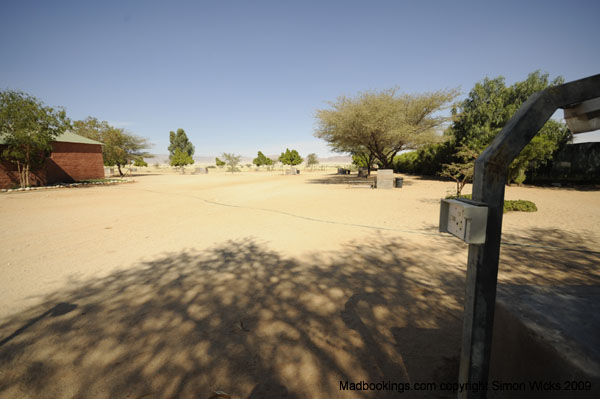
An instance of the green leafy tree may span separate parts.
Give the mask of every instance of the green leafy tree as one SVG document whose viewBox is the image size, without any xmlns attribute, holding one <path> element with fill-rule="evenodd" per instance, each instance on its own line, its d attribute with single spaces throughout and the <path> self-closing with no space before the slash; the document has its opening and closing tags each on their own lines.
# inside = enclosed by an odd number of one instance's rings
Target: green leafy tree
<svg viewBox="0 0 600 399">
<path fill-rule="evenodd" d="M 486 148 L 531 94 L 559 84 L 563 83 L 562 76 L 550 81 L 548 75 L 535 70 L 525 80 L 506 87 L 504 77 L 499 77 L 492 79 L 487 78 L 475 85 L 466 99 L 453 108 L 452 112 L 454 121 L 448 132 L 453 141 L 456 155 L 462 146 L 466 146 L 478 152 Z M 570 140 L 571 134 L 563 123 L 550 119 L 509 167 L 508 182 L 522 183 L 525 179 L 526 170 L 531 170 L 545 164 L 562 145 Z"/>
<path fill-rule="evenodd" d="M 120 128 L 111 128 L 103 135 L 103 141 L 105 145 L 103 151 L 104 163 L 108 166 L 117 166 L 120 176 L 124 175 L 121 168 L 136 159 L 140 157 L 144 158 L 151 157 L 149 153 L 143 150 L 152 147 L 147 139 L 139 136 L 133 135 Z"/>
<path fill-rule="evenodd" d="M 172 166 L 181 168 L 181 173 L 184 173 L 184 169 L 185 165 L 193 164 L 194 162 L 193 158 L 185 151 L 179 148 L 176 148 L 175 151 L 170 160 L 170 165 Z"/>
<path fill-rule="evenodd" d="M 269 158 L 264 155 L 261 151 L 258 151 L 257 156 L 253 161 L 253 162 L 257 167 L 264 166 L 269 166 L 273 164 L 273 161 Z"/>
<path fill-rule="evenodd" d="M 134 161 L 134 166 L 139 167 L 147 167 L 148 165 L 146 161 L 145 161 L 143 157 L 136 157 Z"/>
<path fill-rule="evenodd" d="M 508 176 L 509 182 L 513 182 L 521 185 L 525 180 L 527 171 L 533 171 L 545 165 L 552 159 L 554 154 L 567 143 L 571 140 L 572 134 L 564 123 L 554 120 L 549 120 L 509 166 Z"/>
<path fill-rule="evenodd" d="M 427 143 L 439 141 L 438 130 L 449 120 L 438 112 L 445 108 L 458 94 L 458 90 L 449 90 L 420 94 L 399 94 L 395 88 L 378 92 L 364 92 L 353 98 L 341 97 L 327 109 L 317 110 L 316 114 L 318 126 L 315 132 L 316 137 L 324 139 L 334 151 L 355 154 L 368 157 L 373 157 L 385 168 L 390 168 L 397 153 L 404 150 L 417 148 Z"/>
<path fill-rule="evenodd" d="M 319 164 L 318 158 L 316 154 L 314 153 L 312 153 L 308 155 L 306 159 L 307 166 L 311 168 L 312 169 L 315 165 Z"/>
<path fill-rule="evenodd" d="M 227 171 L 229 171 L 233 173 L 240 170 L 236 167 L 240 164 L 241 155 L 236 155 L 232 153 L 223 153 L 222 156 L 225 159 L 225 163 L 228 167 Z"/>
<path fill-rule="evenodd" d="M 226 165 L 226 162 L 221 160 L 218 157 L 216 158 L 215 159 L 216 166 L 220 168 Z"/>
<path fill-rule="evenodd" d="M 352 163 L 360 168 L 367 168 L 367 175 L 370 175 L 371 171 L 373 168 L 375 162 L 375 158 L 372 152 L 365 150 L 361 151 L 352 153 Z"/>
<path fill-rule="evenodd" d="M 193 145 L 189 140 L 184 130 L 180 128 L 175 132 L 171 131 L 169 134 L 170 144 L 168 148 L 169 152 L 170 166 L 180 167 L 183 174 L 185 165 L 192 164 L 194 163 L 193 156 L 195 149 Z"/>
<path fill-rule="evenodd" d="M 279 160 L 282 164 L 287 165 L 294 166 L 302 163 L 303 162 L 303 158 L 301 158 L 299 154 L 296 150 L 292 150 L 286 149 L 286 151 L 281 153 Z"/>
<path fill-rule="evenodd" d="M 101 121 L 94 117 L 88 116 L 86 119 L 73 122 L 73 132 L 79 135 L 98 141 L 103 142 L 104 138 L 104 133 L 112 128 L 107 121 Z"/>
<path fill-rule="evenodd" d="M 30 173 L 41 167 L 52 150 L 51 143 L 55 138 L 61 134 L 71 125 L 64 109 L 56 109 L 44 105 L 40 100 L 25 93 L 17 91 L 6 90 L 0 92 L 0 138 L 7 147 L 1 154 L 2 159 L 9 161 L 17 165 L 21 187 L 30 186 Z"/>
<path fill-rule="evenodd" d="M 456 182 L 456 195 L 460 196 L 465 185 L 472 182 L 474 171 L 474 163 L 479 154 L 480 153 L 466 146 L 461 146 L 456 154 L 457 161 L 450 164 L 444 164 L 440 176 L 449 177 Z"/>
<path fill-rule="evenodd" d="M 124 175 L 122 167 L 139 158 L 148 158 L 153 156 L 145 151 L 151 147 L 151 143 L 145 138 L 131 134 L 123 129 L 111 126 L 105 121 L 101 121 L 92 117 L 87 118 L 73 123 L 73 131 L 77 134 L 103 143 L 103 155 L 104 165 L 109 166 L 117 166 L 120 176 Z"/>
</svg>

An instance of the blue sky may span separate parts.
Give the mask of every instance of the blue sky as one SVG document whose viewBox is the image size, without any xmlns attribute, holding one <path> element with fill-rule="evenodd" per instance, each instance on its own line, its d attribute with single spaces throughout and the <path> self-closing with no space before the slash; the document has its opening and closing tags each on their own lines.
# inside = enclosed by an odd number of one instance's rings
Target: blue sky
<svg viewBox="0 0 600 399">
<path fill-rule="evenodd" d="M 325 1 L 36 1 L 0 1 L 0 89 L 19 89 L 37 97 L 49 105 L 66 107 L 70 119 L 82 119 L 90 115 L 152 140 L 154 153 L 167 153 L 169 131 L 184 128 L 196 148 L 196 155 L 215 155 L 229 151 L 252 157 L 259 150 L 274 155 L 287 147 L 328 156 L 327 144 L 313 137 L 316 110 L 341 95 L 354 95 L 362 91 L 397 86 L 403 91 L 412 93 L 459 87 L 464 97 L 476 82 L 486 77 L 504 76 L 510 85 L 538 68 L 554 77 L 560 74 L 568 81 L 600 73 L 600 2 L 594 1 Z"/>
</svg>

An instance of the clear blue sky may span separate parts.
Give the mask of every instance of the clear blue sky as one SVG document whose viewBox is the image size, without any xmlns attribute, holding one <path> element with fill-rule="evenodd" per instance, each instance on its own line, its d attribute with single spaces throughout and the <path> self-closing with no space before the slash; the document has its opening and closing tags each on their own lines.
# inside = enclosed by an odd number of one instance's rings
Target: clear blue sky
<svg viewBox="0 0 600 399">
<path fill-rule="evenodd" d="M 408 93 L 460 87 L 464 95 L 482 78 L 504 75 L 510 85 L 538 68 L 552 76 L 561 75 L 568 81 L 600 73 L 600 1 L 350 1 L 81 1 L 49 1 L 5 0 L 0 3 L 0 89 L 19 89 L 37 97 L 49 105 L 65 107 L 71 119 L 82 119 L 90 115 L 150 139 L 155 144 L 152 153 L 167 153 L 169 131 L 184 128 L 196 148 L 196 155 L 217 155 L 225 151 L 253 157 L 259 149 L 270 155 L 294 147 L 304 155 L 311 151 L 323 156 L 329 152 L 325 143 L 313 137 L 314 111 L 340 95 L 354 95 L 361 91 L 397 86 Z"/>
</svg>

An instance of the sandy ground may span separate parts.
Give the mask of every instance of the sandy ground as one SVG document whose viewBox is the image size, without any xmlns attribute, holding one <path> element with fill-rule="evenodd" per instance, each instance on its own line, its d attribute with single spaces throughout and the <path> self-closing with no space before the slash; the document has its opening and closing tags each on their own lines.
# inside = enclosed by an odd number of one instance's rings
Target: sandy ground
<svg viewBox="0 0 600 399">
<path fill-rule="evenodd" d="M 219 389 L 237 398 L 327 398 L 396 397 L 398 392 L 340 392 L 340 381 L 394 382 L 403 383 L 455 381 L 459 353 L 467 246 L 457 239 L 437 233 L 439 199 L 453 190 L 453 183 L 405 176 L 403 189 L 379 190 L 352 187 L 348 177 L 316 172 L 286 177 L 274 172 L 228 174 L 211 172 L 207 175 L 148 174 L 136 177 L 132 184 L 0 194 L 0 386 L 0 398 L 206 398 Z M 548 285 L 599 284 L 600 276 L 598 250 L 600 242 L 600 191 L 547 188 L 507 187 L 506 199 L 528 199 L 538 204 L 537 212 L 505 214 L 500 283 Z M 438 390 L 431 392 L 406 392 L 402 397 L 454 397 L 454 393 Z"/>
</svg>

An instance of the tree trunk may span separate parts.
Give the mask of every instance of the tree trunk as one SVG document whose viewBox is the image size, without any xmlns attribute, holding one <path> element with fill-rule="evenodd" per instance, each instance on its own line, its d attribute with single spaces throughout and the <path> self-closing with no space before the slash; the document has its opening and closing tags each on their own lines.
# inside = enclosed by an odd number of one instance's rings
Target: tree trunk
<svg viewBox="0 0 600 399">
<path fill-rule="evenodd" d="M 17 161 L 18 172 L 19 178 L 19 184 L 21 188 L 23 188 L 25 184 L 23 170 L 19 161 Z"/>
<path fill-rule="evenodd" d="M 122 166 L 118 163 L 115 165 L 117 165 L 120 176 L 122 177 L 125 175 L 122 172 L 121 167 Z"/>
</svg>

